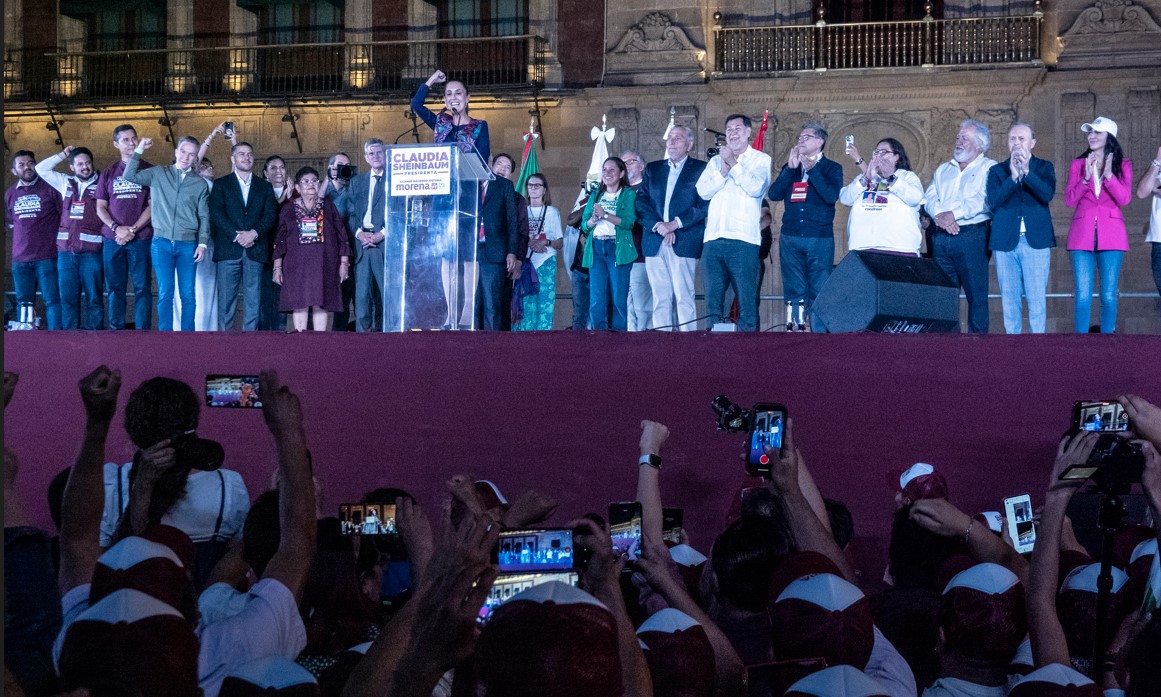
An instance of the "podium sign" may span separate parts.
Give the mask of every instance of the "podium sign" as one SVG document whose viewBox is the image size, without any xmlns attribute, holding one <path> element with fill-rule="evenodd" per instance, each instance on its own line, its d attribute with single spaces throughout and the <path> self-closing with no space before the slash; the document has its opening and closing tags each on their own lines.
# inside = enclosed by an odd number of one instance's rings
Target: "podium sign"
<svg viewBox="0 0 1161 697">
<path fill-rule="evenodd" d="M 383 330 L 393 332 L 433 329 L 476 329 L 476 292 L 479 277 L 476 256 L 478 243 L 481 182 L 495 179 L 477 151 L 462 152 L 454 145 L 423 145 L 397 145 L 389 148 L 386 212 L 386 236 L 384 241 Z"/>
</svg>

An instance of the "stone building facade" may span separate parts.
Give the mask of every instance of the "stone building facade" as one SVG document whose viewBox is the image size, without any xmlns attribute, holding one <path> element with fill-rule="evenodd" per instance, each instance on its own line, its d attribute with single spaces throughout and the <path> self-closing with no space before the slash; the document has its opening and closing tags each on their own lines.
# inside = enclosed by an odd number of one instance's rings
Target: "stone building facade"
<svg viewBox="0 0 1161 697">
<path fill-rule="evenodd" d="M 706 128 L 722 130 L 722 119 L 729 113 L 771 114 L 765 149 L 780 167 L 803 121 L 820 117 L 832 135 L 825 153 L 844 164 L 848 180 L 857 171 L 843 155 L 843 136 L 851 133 L 866 151 L 879 138 L 891 136 L 903 142 L 924 184 L 939 164 L 949 159 L 960 120 L 973 117 L 994 129 L 990 158 L 1006 159 L 1006 127 L 1017 118 L 1035 125 L 1038 155 L 1056 163 L 1059 193 L 1052 207 L 1058 234 L 1049 289 L 1049 331 L 1072 330 L 1072 271 L 1064 246 L 1071 211 L 1060 201 L 1070 160 L 1085 148 L 1079 125 L 1101 114 L 1117 120 L 1127 156 L 1141 175 L 1161 145 L 1161 0 L 950 0 L 929 4 L 936 16 L 900 24 L 815 26 L 828 4 L 800 0 L 699 2 L 694 0 L 523 0 L 523 33 L 542 37 L 536 48 L 536 89 L 526 83 L 473 89 L 472 113 L 489 121 L 494 152 L 518 153 L 532 116 L 539 110 L 540 164 L 552 185 L 557 205 L 570 206 L 592 155 L 589 130 L 603 118 L 618 131 L 609 151 L 638 150 L 647 160 L 663 157 L 662 134 L 670 120 L 696 129 L 700 154 L 714 143 Z M 87 23 L 74 12 L 50 12 L 33 0 L 5 3 L 5 142 L 8 153 L 29 148 L 42 157 L 60 149 L 54 124 L 63 143 L 90 146 L 101 166 L 113 160 L 111 128 L 127 121 L 155 140 L 188 134 L 203 137 L 218 123 L 229 118 L 260 155 L 282 154 L 290 166 L 321 163 L 333 152 L 346 151 L 361 163 L 361 144 L 368 136 L 414 143 L 406 113 L 409 91 L 428 74 L 441 42 L 441 4 L 418 0 L 340 0 L 344 43 L 406 41 L 406 63 L 392 89 L 351 91 L 359 51 L 346 52 L 345 88 L 334 93 L 188 98 L 173 92 L 131 99 L 29 98 L 29 63 L 39 55 L 84 50 Z M 258 15 L 246 0 L 142 0 L 165 5 L 165 47 L 171 49 L 254 46 L 259 39 Z M 1119 332 L 1161 333 L 1161 305 L 1152 280 L 1148 245 L 1143 242 L 1150 202 L 1135 199 L 1125 210 L 1131 248 L 1122 266 Z M 1005 59 L 1013 33 L 954 34 L 973 21 L 1035 18 L 1020 50 Z M 780 309 L 776 246 L 763 291 L 762 326 L 775 325 Z M 899 64 L 898 56 L 921 48 L 928 31 L 939 45 L 915 65 Z M 558 327 L 567 325 L 569 283 L 564 275 L 558 281 Z M 778 52 L 810 64 L 804 69 L 760 68 Z M 730 32 L 754 28 L 756 40 L 737 55 Z M 846 212 L 839 207 L 836 257 L 844 255 Z M 229 155 L 220 144 L 209 155 L 224 173 Z M 992 331 L 1002 331 L 998 294 L 992 301 Z M 853 67 L 832 67 L 861 51 L 866 61 Z M 892 46 L 896 53 L 875 65 L 879 44 Z M 166 67 L 169 78 L 183 73 L 172 57 Z M 750 58 L 759 69 L 737 69 Z"/>
</svg>

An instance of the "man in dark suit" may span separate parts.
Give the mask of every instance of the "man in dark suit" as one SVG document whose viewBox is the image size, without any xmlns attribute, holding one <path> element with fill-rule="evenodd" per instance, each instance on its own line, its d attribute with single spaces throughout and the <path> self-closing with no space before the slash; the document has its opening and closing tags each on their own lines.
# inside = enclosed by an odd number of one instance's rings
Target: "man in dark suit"
<svg viewBox="0 0 1161 697">
<path fill-rule="evenodd" d="M 478 243 L 476 256 L 478 261 L 483 317 L 483 328 L 487 330 L 500 330 L 503 325 L 505 287 L 510 278 L 517 278 L 521 269 L 521 260 L 519 256 L 522 241 L 520 235 L 527 237 L 527 226 L 522 231 L 518 224 L 518 202 L 514 187 L 510 180 L 498 175 L 494 180 L 480 182 L 485 189 L 480 215 L 484 234 L 484 240 Z"/>
<path fill-rule="evenodd" d="M 351 246 L 355 251 L 355 308 L 357 331 L 366 332 L 381 328 L 385 257 L 384 252 L 386 233 L 386 151 L 384 142 L 376 137 L 365 141 L 364 156 L 370 169 L 354 177 L 335 203 L 340 213 L 346 221 L 353 238 Z"/>
<path fill-rule="evenodd" d="M 786 310 L 786 331 L 805 331 L 811 306 L 834 267 L 834 227 L 835 205 L 843 184 L 843 167 L 823 154 L 828 135 L 821 122 L 813 121 L 803 124 L 795 146 L 791 148 L 788 159 L 768 191 L 769 200 L 785 202 L 780 237 L 780 266 Z"/>
<path fill-rule="evenodd" d="M 208 203 L 218 281 L 217 285 L 219 325 L 222 330 L 228 331 L 233 328 L 239 285 L 242 286 L 244 307 L 243 330 L 254 331 L 258 328 L 262 276 L 270 273 L 270 249 L 277 217 L 277 206 L 273 187 L 269 182 L 253 175 L 254 156 L 252 146 L 244 141 L 233 146 L 231 157 L 233 172 L 216 180 L 210 194 Z"/>
<path fill-rule="evenodd" d="M 1034 333 L 1044 333 L 1046 329 L 1046 295 L 1050 264 L 1050 250 L 1056 244 L 1049 204 L 1055 193 L 1056 181 L 1053 163 L 1033 156 L 1031 152 L 1036 143 L 1031 125 L 1017 121 L 1008 131 L 1008 143 L 1011 156 L 1008 160 L 993 165 L 989 171 L 986 186 L 986 202 L 992 213 L 989 247 L 994 253 L 1001 295 L 1005 329 L 1008 334 L 1020 334 L 1022 329 L 1022 296 L 1027 298 L 1030 329 Z"/>
<path fill-rule="evenodd" d="M 708 201 L 698 195 L 696 184 L 707 163 L 689 156 L 694 144 L 693 130 L 685 126 L 674 126 L 666 138 L 666 159 L 653 162 L 646 166 L 636 201 L 637 216 L 643 230 L 642 249 L 653 301 L 652 326 L 657 329 L 691 331 L 696 329 L 696 306 L 694 296 L 694 280 L 698 261 L 701 256 Z"/>
</svg>

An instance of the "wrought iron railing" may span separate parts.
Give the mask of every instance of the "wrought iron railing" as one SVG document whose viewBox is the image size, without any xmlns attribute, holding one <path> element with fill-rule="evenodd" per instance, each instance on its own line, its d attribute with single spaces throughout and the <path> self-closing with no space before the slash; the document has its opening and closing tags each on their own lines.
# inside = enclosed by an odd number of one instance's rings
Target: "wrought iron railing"
<svg viewBox="0 0 1161 697">
<path fill-rule="evenodd" d="M 133 100 L 297 97 L 409 91 L 438 68 L 462 80 L 474 90 L 543 84 L 546 41 L 535 35 L 500 37 L 354 43 L 276 45 L 128 51 L 49 53 L 34 50 L 8 51 L 5 62 L 5 96 L 10 101 Z"/>
<path fill-rule="evenodd" d="M 987 17 L 941 20 L 929 18 L 913 21 L 749 27 L 717 28 L 714 74 L 719 76 L 808 70 L 969 65 L 988 65 L 1040 61 L 1040 35 L 1042 15 L 1037 13 L 1029 16 L 1009 17 Z"/>
</svg>

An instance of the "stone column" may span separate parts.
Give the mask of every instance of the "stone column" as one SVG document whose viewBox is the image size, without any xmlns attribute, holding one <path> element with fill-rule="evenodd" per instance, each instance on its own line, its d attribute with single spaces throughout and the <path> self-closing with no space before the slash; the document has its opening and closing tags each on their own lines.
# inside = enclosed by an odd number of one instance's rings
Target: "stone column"
<svg viewBox="0 0 1161 697">
<path fill-rule="evenodd" d="M 369 44 L 373 38 L 373 21 L 372 0 L 346 0 L 344 21 L 346 49 L 345 63 L 347 73 L 345 81 L 348 86 L 355 89 L 362 89 L 375 85 L 375 74 L 373 60 L 374 47 Z"/>
<path fill-rule="evenodd" d="M 540 56 L 544 66 L 544 86 L 550 88 L 557 88 L 561 86 L 562 80 L 562 72 L 559 56 L 558 3 L 554 0 L 529 0 L 529 33 L 544 38 L 546 43 Z"/>
<path fill-rule="evenodd" d="M 56 95 L 70 97 L 80 93 L 84 79 L 84 58 L 79 54 L 85 50 L 86 26 L 84 21 L 61 14 L 58 18 L 58 44 L 62 52 L 71 54 L 58 59 L 57 78 L 54 82 L 52 92 Z"/>
<path fill-rule="evenodd" d="M 6 101 L 17 95 L 22 95 L 24 91 L 23 58 L 23 2 L 19 1 L 5 2 L 4 15 L 5 56 L 4 65 L 4 85 L 3 95 Z"/>
<path fill-rule="evenodd" d="M 409 56 L 408 65 L 403 71 L 403 80 L 425 80 L 438 66 L 438 57 L 437 46 L 430 41 L 438 38 L 438 13 L 434 4 L 425 0 L 408 0 L 408 45 Z"/>
</svg>

